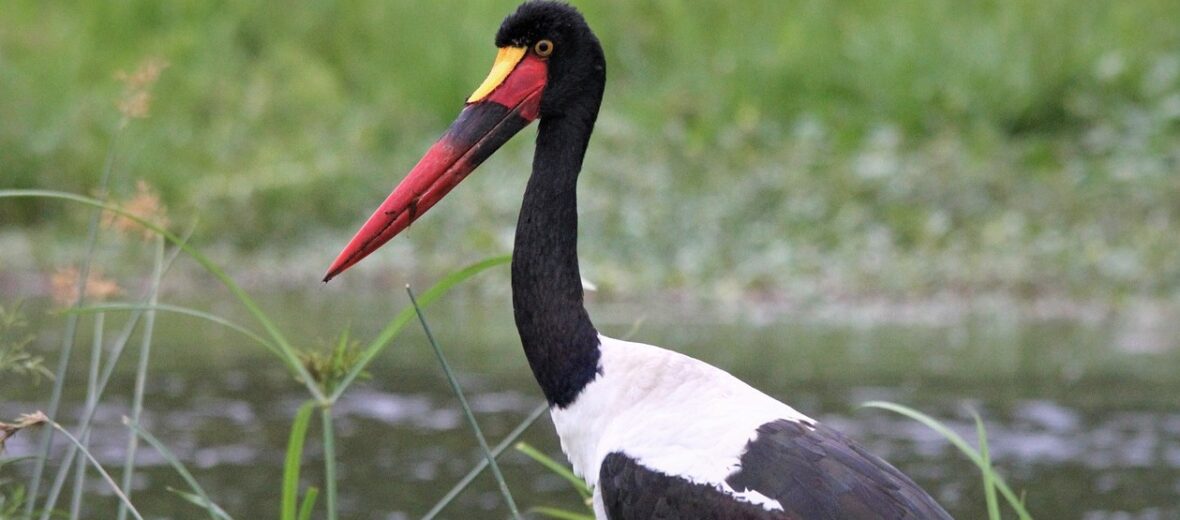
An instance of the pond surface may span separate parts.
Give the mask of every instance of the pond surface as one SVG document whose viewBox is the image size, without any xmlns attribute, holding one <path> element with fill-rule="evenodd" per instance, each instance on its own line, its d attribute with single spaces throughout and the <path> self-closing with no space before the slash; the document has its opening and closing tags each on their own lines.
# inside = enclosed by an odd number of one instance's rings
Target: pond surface
<svg viewBox="0 0 1180 520">
<path fill-rule="evenodd" d="M 590 309 L 603 333 L 670 347 L 718 365 L 802 411 L 842 430 L 911 475 L 960 519 L 983 518 L 985 510 L 978 471 L 934 432 L 891 412 L 858 408 L 866 400 L 888 400 L 915 407 L 946 422 L 968 439 L 974 439 L 973 409 L 985 418 L 994 461 L 1038 518 L 1135 519 L 1180 518 L 1180 363 L 1177 341 L 1146 351 L 1120 349 L 1109 322 L 1050 321 L 1023 323 L 981 318 L 944 323 L 847 324 L 839 320 L 773 321 L 756 326 L 695 319 L 653 305 L 612 308 L 604 304 Z M 306 392 L 263 350 L 218 326 L 175 315 L 159 316 L 143 424 L 183 459 L 211 496 L 237 519 L 277 518 L 282 466 L 288 427 Z M 342 519 L 418 518 L 475 464 L 481 455 L 441 371 L 418 328 L 409 328 L 336 408 Z M 469 294 L 428 310 L 434 330 L 460 376 L 486 436 L 496 443 L 543 401 L 519 350 L 505 296 Z M 276 310 L 282 326 L 302 344 L 324 343 L 350 320 L 355 337 L 368 340 L 404 302 L 396 294 L 387 301 L 324 302 L 327 298 L 278 294 L 265 298 L 264 307 Z M 133 499 L 148 518 L 199 518 L 201 512 L 166 489 L 186 487 L 158 453 L 142 447 Z M 564 482 L 519 453 L 509 451 L 501 460 L 509 484 L 521 508 L 536 506 L 581 507 L 577 495 Z M 101 406 L 92 443 L 95 456 L 113 471 L 120 466 L 127 433 L 121 423 L 133 385 L 132 362 L 124 362 Z M 484 474 L 441 517 L 446 518 L 505 518 L 507 514 L 491 476 Z M 0 417 L 44 408 L 50 386 L 10 378 L 0 382 Z M 101 481 L 91 476 L 86 503 L 89 518 L 109 518 L 116 502 Z M 545 416 L 523 435 L 526 441 L 562 461 L 552 425 Z M 77 357 L 63 417 L 75 417 L 83 403 L 85 355 Z M 63 319 L 36 313 L 39 344 L 52 353 Z M 304 482 L 317 485 L 322 474 L 318 427 L 313 425 Z M 234 306 L 185 298 L 184 304 L 247 320 Z M 28 454 L 36 437 L 22 434 L 9 444 L 9 456 Z M 19 477 L 30 465 L 26 462 L 3 470 Z M 110 331 L 124 318 L 111 318 Z"/>
</svg>

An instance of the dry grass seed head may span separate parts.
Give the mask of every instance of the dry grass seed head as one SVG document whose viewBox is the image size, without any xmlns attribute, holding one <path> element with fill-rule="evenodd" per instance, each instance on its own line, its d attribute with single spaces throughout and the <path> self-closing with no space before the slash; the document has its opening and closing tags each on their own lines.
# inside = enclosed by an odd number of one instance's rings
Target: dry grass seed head
<svg viewBox="0 0 1180 520">
<path fill-rule="evenodd" d="M 76 266 L 68 266 L 57 269 L 51 277 L 52 295 L 55 302 L 61 307 L 70 307 L 77 303 L 78 299 L 77 289 L 79 277 L 79 272 Z M 101 272 L 96 269 L 91 269 L 85 285 L 85 293 L 88 298 L 97 301 L 105 300 L 123 292 L 115 280 L 104 277 Z"/>
<path fill-rule="evenodd" d="M 170 65 L 164 60 L 157 57 L 149 57 L 141 62 L 134 72 L 128 73 L 121 71 L 116 72 L 115 78 L 124 84 L 123 94 L 116 104 L 123 117 L 123 125 L 132 119 L 140 119 L 149 117 L 152 99 L 152 88 L 159 78 L 163 70 Z"/>
<path fill-rule="evenodd" d="M 50 419 L 42 412 L 38 411 L 30 414 L 23 414 L 17 418 L 15 422 L 11 424 L 0 422 L 0 453 L 3 453 L 6 441 L 23 429 L 48 423 Z"/>
<path fill-rule="evenodd" d="M 127 212 L 151 222 L 162 228 L 167 228 L 170 223 L 166 208 L 163 204 L 159 195 L 150 185 L 141 179 L 136 184 L 136 193 L 124 201 L 117 203 L 120 208 Z M 121 234 L 139 232 L 145 240 L 150 240 L 155 234 L 154 230 L 149 229 L 130 219 L 116 213 L 108 211 L 103 214 L 103 227 L 113 229 Z"/>
</svg>

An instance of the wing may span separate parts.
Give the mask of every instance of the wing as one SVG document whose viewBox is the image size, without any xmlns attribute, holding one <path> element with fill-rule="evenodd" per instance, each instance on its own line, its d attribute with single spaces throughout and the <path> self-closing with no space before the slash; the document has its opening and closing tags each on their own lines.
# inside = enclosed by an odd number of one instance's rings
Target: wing
<svg viewBox="0 0 1180 520">
<path fill-rule="evenodd" d="M 803 520 L 802 517 L 794 516 L 777 511 L 773 512 L 754 504 L 735 500 L 733 496 L 722 491 L 711 485 L 696 483 L 648 468 L 621 452 L 612 452 L 602 461 L 598 485 L 608 519 L 615 520 Z"/>
<path fill-rule="evenodd" d="M 771 511 L 759 505 L 737 499 L 733 494 L 714 485 L 699 483 L 651 469 L 621 452 L 610 453 L 602 462 L 598 484 L 607 517 L 613 520 L 664 519 L 789 520 L 942 520 L 951 518 L 931 497 L 906 476 L 883 460 L 867 452 L 840 433 L 821 424 L 812 427 L 791 420 L 778 420 L 761 425 L 741 456 L 740 467 L 725 480 L 736 493 L 754 491 L 778 502 L 782 509 Z"/>
<path fill-rule="evenodd" d="M 821 424 L 811 427 L 794 421 L 780 420 L 760 425 L 756 438 L 750 442 L 741 458 L 741 468 L 727 478 L 727 483 L 738 491 L 753 490 L 779 501 L 788 516 L 811 519 L 948 519 L 952 518 L 930 496 L 906 476 L 883 460 L 869 453 L 840 433 Z"/>
</svg>

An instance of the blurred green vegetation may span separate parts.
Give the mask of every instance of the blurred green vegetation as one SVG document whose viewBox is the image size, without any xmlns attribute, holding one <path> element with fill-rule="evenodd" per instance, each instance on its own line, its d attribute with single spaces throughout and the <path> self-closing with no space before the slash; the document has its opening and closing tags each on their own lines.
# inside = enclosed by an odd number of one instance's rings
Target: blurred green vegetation
<svg viewBox="0 0 1180 520">
<path fill-rule="evenodd" d="M 609 90 L 582 180 L 582 249 L 586 276 L 606 287 L 696 287 L 725 294 L 780 289 L 801 295 L 997 290 L 1018 294 L 1176 296 L 1180 283 L 1180 7 L 1174 0 L 781 1 L 577 1 L 603 42 L 608 56 Z M 117 74 L 153 57 L 170 63 L 155 86 L 149 118 L 127 126 L 117 142 L 115 195 L 132 193 L 139 178 L 160 189 L 177 222 L 198 214 L 201 239 L 222 241 L 243 251 L 280 250 L 326 262 L 447 124 L 491 64 L 493 33 L 516 0 L 482 2 L 379 0 L 309 3 L 123 0 L 84 2 L 8 1 L 0 12 L 0 188 L 48 188 L 88 193 L 94 188 L 119 120 Z M 479 256 L 508 250 L 531 150 L 530 132 L 511 144 L 400 241 L 399 259 L 441 273 Z M 0 227 L 75 234 L 78 218 L 47 201 L 0 204 Z"/>
</svg>

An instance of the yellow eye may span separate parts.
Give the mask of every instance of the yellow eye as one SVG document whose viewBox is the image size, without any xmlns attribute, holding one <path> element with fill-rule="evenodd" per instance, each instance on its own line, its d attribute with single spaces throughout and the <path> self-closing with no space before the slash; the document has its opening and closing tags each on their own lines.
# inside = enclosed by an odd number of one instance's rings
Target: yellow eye
<svg viewBox="0 0 1180 520">
<path fill-rule="evenodd" d="M 549 39 L 544 39 L 537 42 L 534 46 L 534 51 L 538 56 L 543 57 L 547 57 L 551 55 L 554 49 L 554 44 Z"/>
</svg>

